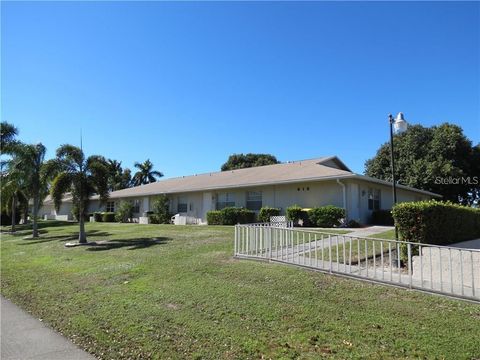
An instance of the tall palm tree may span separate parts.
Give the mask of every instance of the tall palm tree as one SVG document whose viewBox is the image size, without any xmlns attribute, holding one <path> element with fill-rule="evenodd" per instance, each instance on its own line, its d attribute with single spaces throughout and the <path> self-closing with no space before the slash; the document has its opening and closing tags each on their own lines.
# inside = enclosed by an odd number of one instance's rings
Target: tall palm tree
<svg viewBox="0 0 480 360">
<path fill-rule="evenodd" d="M 32 215 L 32 237 L 35 238 L 39 236 L 38 229 L 38 212 L 43 200 L 48 193 L 49 182 L 53 179 L 55 173 L 59 170 L 57 161 L 45 161 L 46 147 L 40 143 L 38 144 L 25 144 L 17 145 L 14 156 L 12 160 L 12 169 L 20 173 L 25 184 L 25 193 L 28 199 L 33 200 Z"/>
<path fill-rule="evenodd" d="M 101 204 L 108 200 L 108 165 L 106 160 L 101 156 L 91 156 L 86 159 L 82 149 L 75 146 L 66 144 L 59 147 L 56 153 L 56 162 L 61 169 L 54 179 L 51 186 L 50 193 L 57 209 L 61 206 L 63 195 L 71 191 L 73 204 L 77 211 L 80 231 L 78 240 L 80 244 L 87 244 L 87 239 L 85 229 L 85 215 L 87 211 L 90 197 L 95 194 L 99 195 Z"/>
<path fill-rule="evenodd" d="M 133 182 L 134 186 L 137 186 L 146 184 L 156 182 L 158 178 L 162 177 L 163 173 L 153 170 L 153 164 L 148 158 L 145 162 L 141 163 L 135 162 L 134 166 L 139 170 L 133 177 Z"/>
</svg>

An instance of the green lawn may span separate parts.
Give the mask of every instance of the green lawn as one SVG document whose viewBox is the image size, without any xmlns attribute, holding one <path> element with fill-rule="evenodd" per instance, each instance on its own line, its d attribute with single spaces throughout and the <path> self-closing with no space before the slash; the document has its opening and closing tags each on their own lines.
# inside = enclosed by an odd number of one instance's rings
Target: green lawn
<svg viewBox="0 0 480 360">
<path fill-rule="evenodd" d="M 233 227 L 108 224 L 96 223 L 87 225 L 90 241 L 107 241 L 96 246 L 65 248 L 64 243 L 76 235 L 77 225 L 49 223 L 42 226 L 42 240 L 24 240 L 25 231 L 15 236 L 1 234 L 1 293 L 43 320 L 101 359 L 193 358 L 218 359 L 265 359 L 369 358 L 376 359 L 427 358 L 468 359 L 479 358 L 480 306 L 474 304 L 422 293 L 350 280 L 279 264 L 233 259 Z"/>
<path fill-rule="evenodd" d="M 384 255 L 389 254 L 389 243 L 392 251 L 396 250 L 396 246 L 393 242 L 369 240 L 362 238 L 363 239 L 351 238 L 345 238 L 345 247 L 342 239 L 340 236 L 338 246 L 336 245 L 336 241 L 332 240 L 332 252 L 331 250 L 332 261 L 337 261 L 337 250 L 338 252 L 338 262 L 349 264 L 350 258 L 353 265 L 358 264 L 358 262 L 362 262 L 366 259 L 370 260 L 374 257 L 380 256 L 383 251 Z M 329 257 L 329 253 L 328 249 L 324 249 L 324 256 L 327 261 Z M 322 250 L 317 250 L 317 257 L 321 257 Z M 304 255 L 308 258 L 309 254 Z M 314 251 L 311 256 L 314 257 Z M 350 239 L 352 239 L 350 245 Z"/>
</svg>

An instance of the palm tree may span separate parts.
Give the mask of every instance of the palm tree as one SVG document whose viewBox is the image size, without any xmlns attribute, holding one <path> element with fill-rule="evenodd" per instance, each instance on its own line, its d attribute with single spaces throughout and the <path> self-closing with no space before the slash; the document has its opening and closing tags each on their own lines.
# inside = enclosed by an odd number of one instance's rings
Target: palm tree
<svg viewBox="0 0 480 360">
<path fill-rule="evenodd" d="M 153 164 L 148 158 L 145 162 L 141 163 L 135 162 L 134 166 L 140 171 L 136 172 L 133 178 L 133 182 L 134 186 L 137 186 L 146 184 L 156 182 L 158 177 L 159 178 L 163 176 L 162 172 L 152 170 L 153 168 Z"/>
<path fill-rule="evenodd" d="M 120 190 L 131 186 L 131 177 L 129 168 L 122 169 L 121 162 L 116 160 L 108 159 L 109 177 L 109 190 L 112 191 Z"/>
<path fill-rule="evenodd" d="M 28 200 L 26 196 L 24 191 L 25 187 L 20 174 L 12 170 L 7 173 L 1 173 L 1 188 L 2 208 L 2 212 L 5 210 L 7 214 L 10 213 L 11 219 L 11 231 L 12 233 L 16 231 L 15 227 L 17 220 L 16 218 L 18 205 L 27 203 L 28 205 Z"/>
<path fill-rule="evenodd" d="M 91 156 L 86 159 L 82 149 L 69 144 L 58 147 L 56 154 L 56 162 L 61 169 L 54 179 L 51 186 L 50 193 L 57 209 L 61 206 L 63 195 L 71 191 L 73 204 L 77 211 L 80 230 L 78 240 L 80 244 L 87 244 L 87 239 L 85 229 L 85 216 L 88 206 L 90 197 L 95 194 L 99 195 L 100 201 L 103 204 L 108 198 L 108 165 L 106 160 L 101 156 Z"/>
<path fill-rule="evenodd" d="M 46 147 L 40 143 L 38 144 L 20 144 L 16 146 L 15 153 L 12 162 L 12 169 L 20 174 L 25 184 L 25 193 L 28 199 L 33 200 L 32 215 L 32 237 L 35 238 L 39 236 L 38 231 L 38 212 L 43 200 L 48 193 L 48 189 L 49 183 L 59 169 L 57 161 L 45 161 Z"/>
<path fill-rule="evenodd" d="M 2 154 L 10 154 L 12 145 L 16 143 L 15 139 L 18 134 L 18 129 L 13 125 L 7 122 L 1 122 L 0 125 L 0 150 Z"/>
</svg>

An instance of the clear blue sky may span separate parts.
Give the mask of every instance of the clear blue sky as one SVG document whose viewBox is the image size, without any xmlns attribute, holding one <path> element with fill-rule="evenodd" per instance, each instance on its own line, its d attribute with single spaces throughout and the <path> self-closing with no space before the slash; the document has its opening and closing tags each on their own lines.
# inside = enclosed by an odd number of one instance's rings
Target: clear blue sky
<svg viewBox="0 0 480 360">
<path fill-rule="evenodd" d="M 462 126 L 467 136 L 477 144 L 480 140 L 480 3 L 418 2 L 307 2 L 299 3 L 277 2 L 239 3 L 80 2 L 18 3 L 1 1 L 1 81 L 2 99 L 1 118 L 18 126 L 24 141 L 45 143 L 52 157 L 57 146 L 63 143 L 79 144 L 79 134 L 82 127 L 85 152 L 121 160 L 125 167 L 148 158 L 168 177 L 217 170 L 230 153 L 249 152 L 273 153 L 282 161 L 302 159 L 337 154 L 356 172 L 363 172 L 363 165 L 388 138 L 387 114 L 404 111 L 407 121 L 428 126 L 447 121 Z"/>
</svg>

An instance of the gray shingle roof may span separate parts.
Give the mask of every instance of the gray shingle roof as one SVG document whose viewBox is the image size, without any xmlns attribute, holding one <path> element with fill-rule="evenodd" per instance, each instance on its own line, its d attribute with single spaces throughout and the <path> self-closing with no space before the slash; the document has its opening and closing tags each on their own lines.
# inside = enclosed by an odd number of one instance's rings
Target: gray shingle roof
<svg viewBox="0 0 480 360">
<path fill-rule="evenodd" d="M 174 178 L 162 180 L 146 185 L 115 191 L 110 194 L 110 198 L 117 198 L 150 195 L 165 193 L 175 193 L 217 189 L 239 187 L 246 187 L 324 179 L 334 177 L 348 176 L 354 174 L 337 158 L 331 156 L 307 160 L 297 161 L 278 164 L 220 172 L 215 172 Z"/>
</svg>

